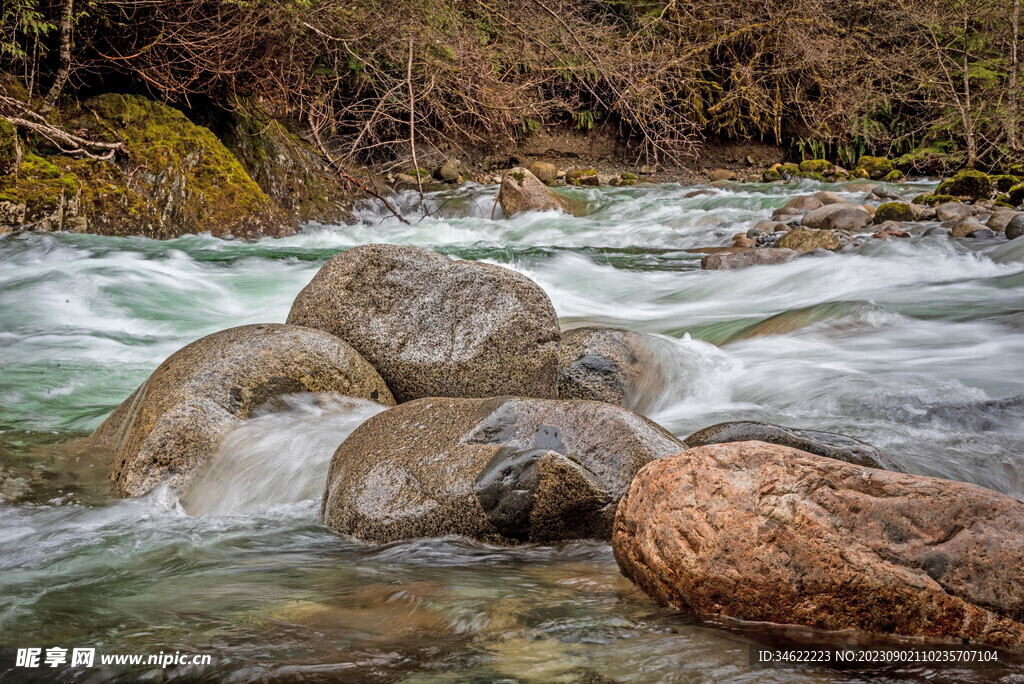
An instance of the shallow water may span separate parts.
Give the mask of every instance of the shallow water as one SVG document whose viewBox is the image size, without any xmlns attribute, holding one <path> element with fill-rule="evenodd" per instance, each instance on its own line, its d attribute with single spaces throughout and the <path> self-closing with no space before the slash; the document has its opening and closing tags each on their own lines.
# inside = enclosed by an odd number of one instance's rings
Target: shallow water
<svg viewBox="0 0 1024 684">
<path fill-rule="evenodd" d="M 72 441 L 87 434 L 169 354 L 205 334 L 240 324 L 284 321 L 293 298 L 329 256 L 358 244 L 385 242 L 431 247 L 457 258 L 487 260 L 528 274 L 549 293 L 564 327 L 602 323 L 663 335 L 660 359 L 670 381 L 643 404 L 648 415 L 681 437 L 722 420 L 752 419 L 845 433 L 880 446 L 910 472 L 972 482 L 1024 498 L 1024 414 L 984 402 L 1024 393 L 1024 240 L 869 240 L 851 252 L 738 271 L 702 272 L 693 247 L 725 244 L 793 196 L 821 186 L 747 185 L 687 198 L 692 188 L 673 185 L 575 190 L 594 213 L 579 220 L 547 212 L 491 221 L 496 189 L 471 186 L 426 198 L 431 217 L 403 226 L 369 203 L 354 226 L 313 226 L 291 238 L 245 242 L 191 236 L 165 242 L 83 235 L 30 234 L 0 238 L 0 434 L 0 544 L 0 680 L 26 674 L 12 667 L 14 647 L 95 647 L 105 653 L 209 652 L 216 662 L 209 668 L 52 669 L 46 678 L 87 681 L 180 677 L 217 681 L 567 682 L 608 680 L 628 682 L 929 680 L 1024 681 L 1024 668 L 977 672 L 904 668 L 890 671 L 752 670 L 747 666 L 748 646 L 790 638 L 765 627 L 705 623 L 657 606 L 618 574 L 608 545 L 590 542 L 503 550 L 451 538 L 373 547 L 338 538 L 318 523 L 318 497 L 336 444 L 378 407 L 336 398 L 296 397 L 283 412 L 256 416 L 227 437 L 198 487 L 178 500 L 166 490 L 130 502 L 107 499 L 102 465 Z M 413 192 L 398 200 L 409 217 L 423 213 Z M 909 197 L 928 186 L 892 186 Z"/>
</svg>

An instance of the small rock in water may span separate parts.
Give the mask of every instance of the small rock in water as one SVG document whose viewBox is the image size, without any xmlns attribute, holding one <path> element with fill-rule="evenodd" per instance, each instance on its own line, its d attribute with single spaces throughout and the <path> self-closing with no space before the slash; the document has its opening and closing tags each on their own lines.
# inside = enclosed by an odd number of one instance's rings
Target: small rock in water
<svg viewBox="0 0 1024 684">
<path fill-rule="evenodd" d="M 556 182 L 558 178 L 558 171 L 554 164 L 547 162 L 538 161 L 533 163 L 529 167 L 529 171 L 539 180 L 547 185 L 550 185 Z"/>
<path fill-rule="evenodd" d="M 498 201 L 504 214 L 508 218 L 525 211 L 542 211 L 557 210 L 573 216 L 582 216 L 584 212 L 582 206 L 577 202 L 545 185 L 526 169 L 517 166 L 503 176 L 498 196 Z"/>
<path fill-rule="evenodd" d="M 935 206 L 936 215 L 939 221 L 946 221 L 966 218 L 972 216 L 974 212 L 970 206 L 957 202 L 949 202 Z"/>
<path fill-rule="evenodd" d="M 871 215 L 860 206 L 848 203 L 830 204 L 807 213 L 800 223 L 805 227 L 820 230 L 842 230 L 852 232 L 860 231 L 870 223 L 872 219 Z"/>
<path fill-rule="evenodd" d="M 972 217 L 958 220 L 950 227 L 951 231 L 951 237 L 956 238 L 961 238 L 966 237 L 979 230 L 986 230 L 984 225 L 980 223 L 977 219 Z"/>
<path fill-rule="evenodd" d="M 782 236 L 778 243 L 778 247 L 803 252 L 809 252 L 819 249 L 824 249 L 832 251 L 838 250 L 841 246 L 840 238 L 831 231 L 820 230 L 794 229 Z"/>
<path fill-rule="evenodd" d="M 999 232 L 1005 231 L 1009 223 L 1015 218 L 1023 214 L 1014 210 L 1002 209 L 996 211 L 985 223 L 986 227 L 994 231 Z"/>
<path fill-rule="evenodd" d="M 790 249 L 766 248 L 750 248 L 737 251 L 710 254 L 704 257 L 701 262 L 701 268 L 705 270 L 729 270 L 758 265 L 763 265 L 785 263 L 799 256 L 800 252 Z"/>
</svg>

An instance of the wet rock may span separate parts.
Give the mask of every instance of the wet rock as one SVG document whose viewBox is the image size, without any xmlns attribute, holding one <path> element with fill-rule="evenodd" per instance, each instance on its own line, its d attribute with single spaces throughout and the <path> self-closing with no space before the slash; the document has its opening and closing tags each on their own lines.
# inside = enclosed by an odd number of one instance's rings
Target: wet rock
<svg viewBox="0 0 1024 684">
<path fill-rule="evenodd" d="M 517 167 L 512 169 L 503 176 L 498 197 L 498 201 L 505 216 L 510 217 L 526 211 L 542 211 L 557 210 L 573 216 L 580 216 L 584 214 L 583 207 L 577 202 L 546 186 L 525 168 Z"/>
<path fill-rule="evenodd" d="M 942 226 L 935 226 L 926 230 L 923 234 L 923 236 L 949 236 L 951 233 L 950 229 Z"/>
<path fill-rule="evenodd" d="M 996 236 L 996 232 L 984 227 L 982 228 L 968 233 L 965 237 L 973 239 L 991 238 Z"/>
<path fill-rule="evenodd" d="M 487 399 L 421 399 L 378 414 L 359 427 L 340 446 L 332 459 L 322 509 L 323 520 L 333 531 L 376 543 L 455 534 L 493 543 L 544 542 L 578 538 L 609 538 L 615 506 L 637 471 L 648 462 L 680 450 L 681 442 L 656 424 L 625 409 L 600 402 L 543 400 L 502 397 Z"/>
<path fill-rule="evenodd" d="M 790 249 L 768 248 L 752 248 L 729 252 L 710 254 L 704 257 L 701 262 L 701 268 L 705 270 L 729 270 L 758 265 L 763 265 L 783 263 L 790 261 L 798 256 L 800 252 Z"/>
<path fill-rule="evenodd" d="M 809 211 L 821 208 L 823 204 L 820 200 L 812 196 L 799 196 L 791 199 L 776 211 L 783 213 L 788 213 L 792 214 Z"/>
<path fill-rule="evenodd" d="M 946 221 L 965 218 L 972 216 L 974 212 L 970 206 L 957 202 L 949 202 L 940 204 L 935 207 L 936 215 L 939 221 Z"/>
<path fill-rule="evenodd" d="M 820 230 L 840 230 L 855 232 L 864 229 L 872 220 L 871 215 L 860 206 L 848 203 L 829 204 L 808 213 L 803 217 L 801 224 L 805 227 Z"/>
<path fill-rule="evenodd" d="M 112 452 L 111 480 L 117 496 L 141 496 L 165 480 L 173 489 L 182 490 L 213 451 L 222 436 L 255 409 L 295 392 L 334 392 L 391 406 L 395 402 L 385 383 L 371 365 L 346 343 L 324 332 L 291 325 L 267 324 L 232 328 L 204 337 L 173 354 L 96 430 L 90 441 Z"/>
<path fill-rule="evenodd" d="M 733 237 L 733 246 L 740 248 L 748 248 L 754 246 L 754 240 L 751 238 L 743 234 L 740 234 Z"/>
<path fill-rule="evenodd" d="M 824 205 L 843 204 L 850 204 L 847 200 L 835 193 L 830 191 L 819 191 L 814 194 L 813 197 L 818 200 Z"/>
<path fill-rule="evenodd" d="M 868 199 L 875 199 L 887 201 L 902 201 L 902 196 L 883 185 L 875 185 L 869 192 Z"/>
<path fill-rule="evenodd" d="M 827 630 L 853 629 L 882 634 L 958 639 L 999 646 L 1024 646 L 1024 515 L 1024 502 L 973 485 L 866 468 L 763 442 L 742 442 L 700 447 L 649 464 L 636 477 L 618 509 L 611 543 L 621 571 L 657 601 L 694 613 L 746 620 L 800 625 Z"/>
<path fill-rule="evenodd" d="M 661 393 L 664 381 L 661 364 L 651 345 L 650 336 L 627 330 L 616 328 L 584 327 L 562 333 L 559 357 L 558 395 L 560 399 L 595 400 L 642 411 L 649 403 L 650 397 Z"/>
<path fill-rule="evenodd" d="M 963 238 L 977 231 L 985 229 L 984 225 L 980 223 L 977 219 L 971 217 L 956 221 L 953 225 L 950 226 L 951 232 L 951 237 L 956 238 Z"/>
<path fill-rule="evenodd" d="M 709 174 L 710 180 L 715 181 L 735 181 L 738 177 L 736 173 L 732 171 L 724 169 L 716 169 Z"/>
<path fill-rule="evenodd" d="M 1007 238 L 1012 240 L 1024 235 L 1024 214 L 1019 214 L 1009 221 L 1005 229 L 1005 233 Z"/>
<path fill-rule="evenodd" d="M 293 303 L 287 322 L 327 331 L 348 342 L 378 369 L 399 402 L 427 396 L 481 397 L 511 394 L 547 398 L 556 397 L 558 347 L 560 335 L 557 318 L 547 295 L 528 278 L 510 269 L 474 261 L 456 261 L 426 249 L 392 245 L 364 245 L 339 254 L 326 263 Z"/>
<path fill-rule="evenodd" d="M 558 177 L 558 171 L 554 164 L 547 162 L 538 161 L 533 163 L 529 166 L 529 171 L 540 181 L 547 185 L 555 183 Z"/>
<path fill-rule="evenodd" d="M 1011 221 L 1016 217 L 1022 215 L 1021 213 L 1013 210 L 997 210 L 985 223 L 986 227 L 997 232 L 1004 232 Z"/>
<path fill-rule="evenodd" d="M 839 239 L 832 231 L 824 230 L 793 229 L 782 236 L 778 243 L 779 248 L 795 250 L 799 252 L 810 252 L 819 249 L 824 249 L 832 251 L 839 249 L 842 245 Z"/>
<path fill-rule="evenodd" d="M 905 472 L 886 453 L 870 444 L 844 435 L 820 431 L 797 429 L 757 422 L 738 421 L 716 424 L 694 433 L 684 440 L 687 448 L 723 443 L 757 441 L 785 446 L 822 456 L 862 466 L 900 472 Z"/>
</svg>

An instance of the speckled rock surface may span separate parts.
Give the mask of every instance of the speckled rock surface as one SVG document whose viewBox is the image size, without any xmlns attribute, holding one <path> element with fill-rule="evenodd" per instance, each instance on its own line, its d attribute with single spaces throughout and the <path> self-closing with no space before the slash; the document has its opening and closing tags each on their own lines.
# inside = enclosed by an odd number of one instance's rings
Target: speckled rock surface
<svg viewBox="0 0 1024 684">
<path fill-rule="evenodd" d="M 142 385 L 106 419 L 90 440 L 112 452 L 110 479 L 118 496 L 142 496 L 164 480 L 178 491 L 188 484 L 200 465 L 208 458 L 222 436 L 255 409 L 281 396 L 297 392 L 334 392 L 391 406 L 395 403 L 381 376 L 358 353 L 342 341 L 324 332 L 290 325 L 260 324 L 233 328 L 209 335 L 179 350 L 164 361 Z"/>
<path fill-rule="evenodd" d="M 550 398 L 557 397 L 557 363 L 560 332 L 555 312 L 546 294 L 528 278 L 507 268 L 473 261 L 456 261 L 427 249 L 393 245 L 365 245 L 343 252 L 327 262 L 294 301 L 287 323 L 329 331 L 352 345 L 379 371 L 399 402 L 430 396 L 475 397 L 514 395 Z"/>
<path fill-rule="evenodd" d="M 758 265 L 768 265 L 788 262 L 799 256 L 800 252 L 792 249 L 778 248 L 750 248 L 734 251 L 710 254 L 701 259 L 701 268 L 705 270 L 729 270 Z"/>
<path fill-rule="evenodd" d="M 841 434 L 810 430 L 802 430 L 764 423 L 744 421 L 720 423 L 697 431 L 684 440 L 687 448 L 723 443 L 758 441 L 786 446 L 824 457 L 835 459 L 861 466 L 901 472 L 905 472 L 886 453 L 870 444 Z"/>
<path fill-rule="evenodd" d="M 993 645 L 1022 646 L 1024 636 L 1024 503 L 975 485 L 870 469 L 759 441 L 697 447 L 650 464 L 639 472 L 617 510 L 612 544 L 621 571 L 659 602 L 693 613 L 838 630 L 853 629 L 873 633 L 970 640 Z"/>
<path fill-rule="evenodd" d="M 640 468 L 652 460 L 680 450 L 683 444 L 669 433 L 647 419 L 622 408 L 598 402 L 545 400 L 502 397 L 487 399 L 428 398 L 406 403 L 377 415 L 360 426 L 340 445 L 331 462 L 321 516 L 330 529 L 375 543 L 457 534 L 492 543 L 540 542 L 579 538 L 609 538 L 616 503 Z"/>
<path fill-rule="evenodd" d="M 806 228 L 821 230 L 840 230 L 856 232 L 862 229 L 871 223 L 872 217 L 864 208 L 858 205 L 845 202 L 828 204 L 820 208 L 809 212 L 802 218 L 801 223 Z"/>
<path fill-rule="evenodd" d="M 831 230 L 817 230 L 795 229 L 784 234 L 777 244 L 779 249 L 791 249 L 800 252 L 808 252 L 818 249 L 837 250 L 842 246 L 838 237 Z"/>
<path fill-rule="evenodd" d="M 650 398 L 662 392 L 665 380 L 658 356 L 654 348 L 656 337 L 618 328 L 585 327 L 563 332 L 560 346 L 558 388 L 559 398 L 601 401 L 625 407 L 635 411 L 641 411 L 648 406 Z"/>
<path fill-rule="evenodd" d="M 558 210 L 573 216 L 582 216 L 585 212 L 581 203 L 549 188 L 528 170 L 521 167 L 516 167 L 507 172 L 502 179 L 498 197 L 498 201 L 506 218 L 527 211 L 537 211 Z"/>
</svg>

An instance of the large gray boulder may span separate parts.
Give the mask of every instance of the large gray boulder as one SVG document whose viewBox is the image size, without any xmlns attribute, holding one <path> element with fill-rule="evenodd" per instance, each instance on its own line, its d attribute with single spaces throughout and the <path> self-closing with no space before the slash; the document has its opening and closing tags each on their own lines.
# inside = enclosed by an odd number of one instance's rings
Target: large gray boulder
<svg viewBox="0 0 1024 684">
<path fill-rule="evenodd" d="M 583 204 L 548 187 L 528 170 L 521 167 L 516 167 L 507 172 L 502 179 L 498 200 L 505 217 L 511 217 L 521 212 L 557 210 L 573 216 L 582 216 L 585 212 Z"/>
<path fill-rule="evenodd" d="M 376 543 L 421 537 L 460 535 L 491 543 L 544 542 L 580 538 L 608 539 L 616 505 L 637 471 L 650 461 L 681 450 L 682 443 L 658 425 L 623 408 L 593 401 L 562 401 L 503 397 L 487 399 L 428 398 L 407 403 L 374 416 L 354 431 L 337 450 L 331 463 L 322 509 L 322 519 L 333 531 Z"/>
<path fill-rule="evenodd" d="M 164 361 L 138 389 L 109 416 L 90 438 L 92 443 L 111 452 L 111 479 L 115 494 L 128 497 L 142 496 L 162 482 L 181 492 L 213 452 L 221 437 L 254 410 L 289 394 L 300 392 L 331 392 L 393 406 L 395 402 L 383 380 L 370 364 L 347 344 L 326 332 L 290 325 L 266 324 L 238 327 L 218 332 L 187 345 Z"/>
<path fill-rule="evenodd" d="M 821 456 L 835 459 L 866 467 L 902 472 L 904 471 L 884 452 L 868 443 L 840 434 L 811 430 L 803 430 L 757 422 L 737 421 L 720 423 L 697 431 L 683 441 L 688 448 L 722 443 L 756 441 L 782 445 Z"/>
<path fill-rule="evenodd" d="M 379 371 L 399 402 L 430 396 L 475 397 L 514 395 L 548 398 L 557 397 L 557 364 L 560 333 L 556 315 L 547 294 L 528 278 L 507 268 L 473 261 L 458 261 L 422 248 L 387 245 L 366 245 L 349 250 L 330 259 L 295 299 L 287 322 L 328 331 L 352 345 Z"/>
</svg>

